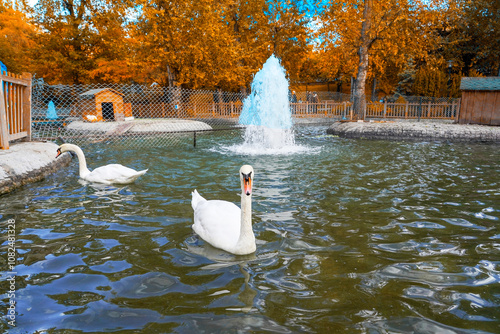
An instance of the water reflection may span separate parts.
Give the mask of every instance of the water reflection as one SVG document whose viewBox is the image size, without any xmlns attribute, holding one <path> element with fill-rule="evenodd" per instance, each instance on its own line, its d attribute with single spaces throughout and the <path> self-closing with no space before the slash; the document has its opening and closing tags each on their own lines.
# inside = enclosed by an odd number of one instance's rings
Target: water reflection
<svg viewBox="0 0 500 334">
<path fill-rule="evenodd" d="M 17 332 L 62 331 L 104 332 L 109 331 L 208 333 L 233 332 L 324 333 L 329 331 L 342 333 L 365 332 L 375 333 L 402 332 L 497 333 L 499 328 L 500 236 L 497 228 L 500 212 L 498 197 L 500 149 L 493 145 L 472 145 L 425 142 L 420 143 L 347 140 L 324 135 L 324 129 L 305 127 L 296 129 L 296 141 L 303 147 L 310 147 L 312 153 L 279 156 L 235 155 L 213 149 L 219 145 L 232 146 L 235 137 L 219 133 L 202 136 L 195 150 L 188 139 L 184 148 L 158 148 L 141 151 L 141 164 L 152 167 L 140 182 L 123 187 L 103 186 L 81 182 L 75 177 L 77 166 L 72 164 L 44 180 L 3 196 L 0 202 L 1 259 L 7 254 L 6 218 L 16 219 L 17 272 L 16 289 Z M 238 202 L 239 184 L 234 182 L 234 172 L 244 163 L 252 163 L 257 175 L 253 207 L 253 225 L 257 240 L 257 253 L 245 257 L 235 256 L 213 248 L 197 238 L 192 231 L 191 190 L 202 187 L 212 197 Z M 99 163 L 108 163 L 103 156 L 131 166 L 137 165 L 137 152 L 99 144 L 88 158 Z M 2 287 L 6 288 L 6 273 L 2 272 Z M 8 300 L 5 294 L 0 301 L 5 308 Z M 0 328 L 5 331 L 9 326 L 3 321 Z"/>
</svg>

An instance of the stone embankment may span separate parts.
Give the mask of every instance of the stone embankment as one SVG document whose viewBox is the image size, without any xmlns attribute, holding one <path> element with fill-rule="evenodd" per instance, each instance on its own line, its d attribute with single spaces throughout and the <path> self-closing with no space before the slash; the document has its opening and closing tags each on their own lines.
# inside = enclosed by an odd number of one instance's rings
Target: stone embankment
<svg viewBox="0 0 500 334">
<path fill-rule="evenodd" d="M 480 125 L 471 125 L 434 122 L 413 122 L 395 121 L 393 122 L 337 122 L 331 125 L 327 131 L 328 134 L 338 135 L 339 137 L 368 139 L 401 140 L 440 140 L 453 141 L 476 142 L 485 142 L 500 143 L 500 127 Z"/>
<path fill-rule="evenodd" d="M 26 184 L 41 180 L 58 169 L 69 164 L 72 157 L 68 154 L 62 155 L 56 159 L 58 145 L 51 142 L 20 142 L 18 143 L 13 143 L 8 150 L 0 150 L 0 194 L 6 193 L 11 191 Z"/>
</svg>

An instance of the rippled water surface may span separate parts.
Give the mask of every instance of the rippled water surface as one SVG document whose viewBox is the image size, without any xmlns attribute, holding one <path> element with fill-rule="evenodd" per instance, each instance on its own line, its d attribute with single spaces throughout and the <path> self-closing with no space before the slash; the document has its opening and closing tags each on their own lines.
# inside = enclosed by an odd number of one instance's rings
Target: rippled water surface
<svg viewBox="0 0 500 334">
<path fill-rule="evenodd" d="M 323 127 L 298 127 L 295 132 L 297 144 L 309 148 L 295 153 L 276 155 L 246 155 L 227 148 L 243 141 L 239 132 L 206 134 L 198 138 L 198 147 L 191 147 L 192 138 L 181 138 L 175 147 L 132 149 L 101 143 L 84 147 L 90 168 L 117 162 L 137 169 L 150 168 L 135 184 L 122 187 L 88 184 L 78 180 L 76 159 L 68 166 L 40 182 L 32 184 L 0 197 L 0 215 L 2 234 L 1 262 L 4 267 L 7 261 L 7 219 L 15 219 L 18 256 L 16 283 L 16 328 L 9 331 L 23 333 L 102 332 L 195 333 L 275 332 L 280 333 L 500 333 L 500 197 L 500 146 L 462 143 L 348 140 L 326 135 Z M 210 247 L 193 235 L 190 193 L 195 188 L 206 198 L 239 202 L 239 167 L 247 162 L 255 168 L 253 224 L 257 240 L 257 252 L 252 256 L 236 257 Z M 2 271 L 2 292 L 8 288 L 6 272 Z M 2 295 L 2 310 L 6 309 L 9 299 Z M 2 318 L 1 329 L 9 329 L 6 319 Z"/>
</svg>

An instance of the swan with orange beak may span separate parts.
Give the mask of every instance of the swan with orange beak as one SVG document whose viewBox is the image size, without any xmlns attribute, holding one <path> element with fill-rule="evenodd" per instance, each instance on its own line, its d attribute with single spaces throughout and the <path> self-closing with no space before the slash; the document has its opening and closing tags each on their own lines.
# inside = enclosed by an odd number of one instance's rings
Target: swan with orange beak
<svg viewBox="0 0 500 334">
<path fill-rule="evenodd" d="M 254 172 L 252 166 L 245 165 L 240 168 L 241 196 L 241 209 L 233 203 L 220 200 L 207 200 L 200 195 L 195 189 L 192 193 L 192 205 L 194 212 L 194 223 L 192 226 L 193 230 L 204 240 L 215 247 L 236 255 L 244 255 L 253 253 L 256 249 L 255 237 L 252 226 L 252 210 L 251 206 L 252 196 L 252 183 L 254 176 Z"/>
</svg>

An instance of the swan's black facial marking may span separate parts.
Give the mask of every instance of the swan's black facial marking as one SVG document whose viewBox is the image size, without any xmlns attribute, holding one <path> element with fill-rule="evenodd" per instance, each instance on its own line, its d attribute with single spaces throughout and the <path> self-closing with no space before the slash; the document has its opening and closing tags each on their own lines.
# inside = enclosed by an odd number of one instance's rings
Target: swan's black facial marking
<svg viewBox="0 0 500 334">
<path fill-rule="evenodd" d="M 57 152 L 56 158 L 60 156 L 62 153 L 60 147 L 59 149 L 58 147 Z"/>
<path fill-rule="evenodd" d="M 247 174 L 246 174 L 242 172 L 243 173 L 241 173 L 245 181 L 246 180 L 251 179 L 251 176 L 252 172 L 250 172 Z"/>
</svg>

